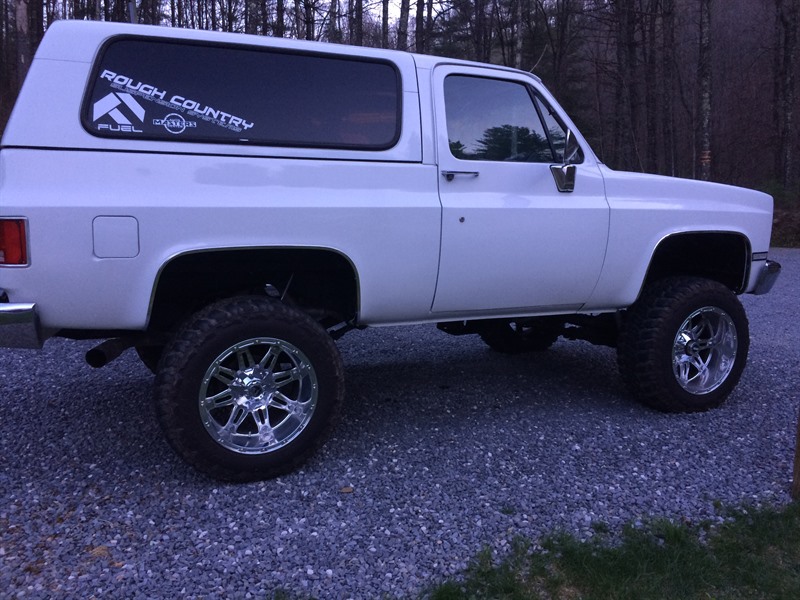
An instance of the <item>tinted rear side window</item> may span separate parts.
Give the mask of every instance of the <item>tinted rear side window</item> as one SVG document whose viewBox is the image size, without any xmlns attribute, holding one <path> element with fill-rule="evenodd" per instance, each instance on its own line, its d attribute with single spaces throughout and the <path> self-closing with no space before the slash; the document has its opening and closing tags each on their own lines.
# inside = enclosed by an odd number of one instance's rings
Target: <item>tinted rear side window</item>
<svg viewBox="0 0 800 600">
<path fill-rule="evenodd" d="M 396 143 L 400 132 L 400 79 L 395 67 L 384 62 L 246 48 L 132 39 L 119 39 L 106 46 L 94 73 L 84 107 L 83 122 L 88 131 L 98 136 L 149 139 L 375 150 L 387 149 Z"/>
</svg>

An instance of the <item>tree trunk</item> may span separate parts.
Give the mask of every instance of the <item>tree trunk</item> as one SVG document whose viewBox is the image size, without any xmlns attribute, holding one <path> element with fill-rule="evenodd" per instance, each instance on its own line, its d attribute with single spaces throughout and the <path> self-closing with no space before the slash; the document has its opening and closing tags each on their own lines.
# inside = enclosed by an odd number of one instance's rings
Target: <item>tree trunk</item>
<svg viewBox="0 0 800 600">
<path fill-rule="evenodd" d="M 33 42 L 30 27 L 30 20 L 31 12 L 28 0 L 16 0 L 15 11 L 16 21 L 17 27 L 16 31 L 17 49 L 17 90 L 21 87 L 33 59 Z"/>
<path fill-rule="evenodd" d="M 675 81 L 675 14 L 674 0 L 662 0 L 662 26 L 663 30 L 662 65 L 662 121 L 664 157 L 664 174 L 676 176 L 676 146 L 674 105 Z"/>
<path fill-rule="evenodd" d="M 274 29 L 274 35 L 277 37 L 285 37 L 285 23 L 284 25 L 285 17 L 285 0 L 277 0 L 276 5 L 276 13 Z"/>
<path fill-rule="evenodd" d="M 646 171 L 650 173 L 657 173 L 659 161 L 658 152 L 658 128 L 657 117 L 658 111 L 656 71 L 657 67 L 657 40 L 656 27 L 659 8 L 659 0 L 650 0 L 647 13 L 645 17 L 647 35 L 644 46 L 646 59 L 645 80 L 645 102 L 647 142 L 645 160 Z"/>
<path fill-rule="evenodd" d="M 523 35 L 523 0 L 516 0 L 515 15 L 516 24 L 515 41 L 514 67 L 518 69 L 522 68 Z"/>
<path fill-rule="evenodd" d="M 389 0 L 382 0 L 382 11 L 381 34 L 381 48 L 389 48 Z"/>
<path fill-rule="evenodd" d="M 410 8 L 410 0 L 401 0 L 400 9 L 400 13 L 397 28 L 397 49 L 402 50 L 408 50 L 408 24 Z"/>
<path fill-rule="evenodd" d="M 363 0 L 355 0 L 354 7 L 355 5 L 353 24 L 352 44 L 359 46 L 363 46 Z"/>
<path fill-rule="evenodd" d="M 637 113 L 639 107 L 637 79 L 637 51 L 635 10 L 633 0 L 616 0 L 615 5 L 617 36 L 616 42 L 617 74 L 617 84 L 615 93 L 617 110 L 614 126 L 614 150 L 618 168 L 642 170 L 638 159 L 637 141 L 639 132 Z"/>
<path fill-rule="evenodd" d="M 776 86 L 776 111 L 779 136 L 777 168 L 780 181 L 785 190 L 790 189 L 795 182 L 796 176 L 793 154 L 794 132 L 794 113 L 796 93 L 795 73 L 797 66 L 797 50 L 800 4 L 800 0 L 776 0 L 778 19 L 778 45 L 776 61 L 777 70 L 775 74 Z"/>
<path fill-rule="evenodd" d="M 415 52 L 420 53 L 426 52 L 425 43 L 425 0 L 417 0 L 415 23 Z"/>
<path fill-rule="evenodd" d="M 341 32 L 339 28 L 339 9 L 338 0 L 331 0 L 329 11 L 328 41 L 335 43 L 340 43 L 342 39 L 341 36 Z"/>
<path fill-rule="evenodd" d="M 706 181 L 710 180 L 712 163 L 711 144 L 712 79 L 711 68 L 711 17 L 710 13 L 712 0 L 700 0 L 700 43 L 698 69 L 699 106 L 698 110 L 699 130 L 699 179 Z"/>
<path fill-rule="evenodd" d="M 315 40 L 315 17 L 313 0 L 304 0 L 304 11 L 305 33 L 305 40 Z"/>
</svg>

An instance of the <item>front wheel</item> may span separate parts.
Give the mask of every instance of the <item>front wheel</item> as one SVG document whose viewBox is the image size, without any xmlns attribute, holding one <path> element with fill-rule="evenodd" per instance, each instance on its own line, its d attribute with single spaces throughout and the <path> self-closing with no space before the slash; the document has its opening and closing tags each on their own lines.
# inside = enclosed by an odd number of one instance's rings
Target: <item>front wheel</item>
<svg viewBox="0 0 800 600">
<path fill-rule="evenodd" d="M 243 481 L 274 477 L 291 471 L 305 460 L 321 445 L 342 402 L 344 391 L 342 362 L 337 348 L 325 330 L 305 313 L 270 299 L 257 296 L 224 300 L 208 307 L 190 318 L 164 351 L 155 383 L 155 400 L 159 420 L 169 442 L 179 455 L 197 469 L 217 479 Z"/>
<path fill-rule="evenodd" d="M 618 362 L 623 379 L 636 398 L 646 405 L 667 412 L 693 412 L 706 410 L 721 405 L 738 383 L 746 362 L 749 346 L 748 322 L 742 305 L 731 291 L 716 281 L 687 277 L 677 277 L 658 281 L 647 288 L 640 299 L 629 310 L 619 339 Z"/>
</svg>

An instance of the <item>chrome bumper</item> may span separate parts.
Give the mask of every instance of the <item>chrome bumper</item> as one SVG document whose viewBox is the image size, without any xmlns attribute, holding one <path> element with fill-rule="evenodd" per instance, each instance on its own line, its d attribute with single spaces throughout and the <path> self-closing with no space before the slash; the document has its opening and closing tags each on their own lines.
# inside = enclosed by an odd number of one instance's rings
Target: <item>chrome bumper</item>
<svg viewBox="0 0 800 600">
<path fill-rule="evenodd" d="M 43 344 L 35 303 L 16 303 L 0 302 L 0 347 L 17 348 L 41 348 Z M 0 298 L 5 297 L 5 293 L 0 289 Z"/>
<path fill-rule="evenodd" d="M 762 295 L 767 293 L 771 290 L 781 271 L 781 265 L 775 261 L 766 260 L 761 268 L 755 289 L 753 290 L 753 294 L 758 295 Z"/>
</svg>

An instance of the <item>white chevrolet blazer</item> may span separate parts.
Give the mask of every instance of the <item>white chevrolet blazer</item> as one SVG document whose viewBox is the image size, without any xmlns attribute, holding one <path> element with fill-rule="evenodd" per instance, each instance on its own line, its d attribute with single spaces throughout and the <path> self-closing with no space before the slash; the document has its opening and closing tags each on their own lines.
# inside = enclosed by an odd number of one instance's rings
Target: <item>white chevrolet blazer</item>
<svg viewBox="0 0 800 600">
<path fill-rule="evenodd" d="M 352 328 L 433 322 L 450 334 L 477 334 L 495 351 L 510 353 L 546 350 L 559 336 L 617 347 L 621 373 L 634 398 L 663 411 L 699 411 L 721 404 L 739 381 L 749 351 L 748 323 L 737 295 L 767 293 L 781 268 L 768 258 L 773 199 L 758 192 L 716 184 L 613 171 L 599 161 L 568 116 L 535 75 L 502 67 L 400 52 L 262 37 L 107 23 L 57 22 L 49 29 L 30 68 L 0 146 L 0 346 L 38 348 L 50 337 L 105 340 L 86 355 L 97 368 L 131 347 L 155 374 L 154 395 L 160 422 L 171 445 L 189 463 L 213 477 L 236 480 L 271 477 L 292 470 L 321 444 L 344 397 L 343 368 L 334 340 Z"/>
</svg>

